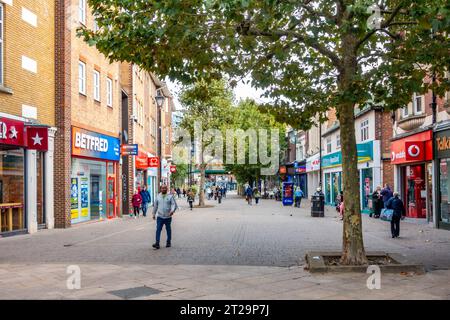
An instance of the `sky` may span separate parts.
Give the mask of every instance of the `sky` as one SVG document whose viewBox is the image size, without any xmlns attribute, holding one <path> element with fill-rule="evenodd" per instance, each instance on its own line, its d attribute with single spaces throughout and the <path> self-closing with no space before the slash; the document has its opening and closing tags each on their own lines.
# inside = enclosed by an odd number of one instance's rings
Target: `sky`
<svg viewBox="0 0 450 320">
<path fill-rule="evenodd" d="M 241 82 L 234 88 L 234 94 L 237 101 L 248 98 L 254 99 L 257 102 L 267 102 L 268 100 L 261 97 L 263 91 L 253 88 L 250 84 L 246 84 Z M 166 81 L 168 87 L 170 91 L 174 96 L 175 103 L 177 111 L 182 108 L 177 98 L 179 92 L 181 88 L 181 86 L 174 82 Z"/>
</svg>

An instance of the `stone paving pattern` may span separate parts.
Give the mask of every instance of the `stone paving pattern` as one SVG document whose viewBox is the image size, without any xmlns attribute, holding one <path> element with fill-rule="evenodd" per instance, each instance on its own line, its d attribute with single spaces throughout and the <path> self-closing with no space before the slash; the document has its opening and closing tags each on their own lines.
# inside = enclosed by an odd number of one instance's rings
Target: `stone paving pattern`
<svg viewBox="0 0 450 320">
<path fill-rule="evenodd" d="M 366 250 L 400 253 L 415 263 L 423 263 L 428 271 L 425 275 L 405 274 L 382 274 L 380 290 L 369 290 L 366 285 L 368 274 L 311 274 L 303 269 L 305 252 L 310 251 L 335 251 L 341 249 L 342 224 L 332 207 L 327 209 L 325 218 L 312 218 L 308 201 L 302 202 L 302 208 L 282 207 L 280 202 L 264 199 L 260 205 L 248 206 L 243 199 L 231 194 L 220 204 L 212 208 L 188 210 L 184 198 L 180 202 L 182 209 L 176 213 L 173 224 L 173 248 L 150 249 L 154 239 L 155 222 L 150 218 L 131 219 L 127 217 L 105 222 L 80 225 L 66 230 L 44 230 L 34 234 L 0 239 L 0 299 L 122 299 L 111 291 L 147 286 L 162 292 L 135 299 L 392 299 L 450 299 L 450 231 L 438 230 L 427 224 L 402 222 L 400 238 L 392 239 L 389 234 L 389 223 L 363 216 L 363 225 Z M 78 265 L 81 269 L 81 290 L 68 290 L 66 283 L 68 276 L 65 269 L 70 265 Z"/>
</svg>

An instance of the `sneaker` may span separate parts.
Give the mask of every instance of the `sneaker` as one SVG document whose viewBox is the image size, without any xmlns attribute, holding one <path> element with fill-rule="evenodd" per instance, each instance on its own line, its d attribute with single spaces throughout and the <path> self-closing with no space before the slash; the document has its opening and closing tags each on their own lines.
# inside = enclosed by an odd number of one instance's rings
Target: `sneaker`
<svg viewBox="0 0 450 320">
<path fill-rule="evenodd" d="M 160 245 L 157 243 L 156 243 L 151 246 L 155 249 L 160 249 Z"/>
<path fill-rule="evenodd" d="M 169 247 L 171 247 L 171 243 L 167 243 L 166 245 L 167 249 Z"/>
</svg>

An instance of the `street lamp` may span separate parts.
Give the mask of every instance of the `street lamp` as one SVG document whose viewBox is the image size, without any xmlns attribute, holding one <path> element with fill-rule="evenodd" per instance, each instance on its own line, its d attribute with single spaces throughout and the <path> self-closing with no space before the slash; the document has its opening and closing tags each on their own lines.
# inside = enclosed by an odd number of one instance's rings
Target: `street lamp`
<svg viewBox="0 0 450 320">
<path fill-rule="evenodd" d="M 155 97 L 155 101 L 157 105 L 158 114 L 157 118 L 158 124 L 158 146 L 159 168 L 159 185 L 158 189 L 160 189 L 161 185 L 162 177 L 162 128 L 162 110 L 161 110 L 164 103 L 165 99 L 164 95 L 161 94 L 161 89 L 158 89 Z"/>
</svg>

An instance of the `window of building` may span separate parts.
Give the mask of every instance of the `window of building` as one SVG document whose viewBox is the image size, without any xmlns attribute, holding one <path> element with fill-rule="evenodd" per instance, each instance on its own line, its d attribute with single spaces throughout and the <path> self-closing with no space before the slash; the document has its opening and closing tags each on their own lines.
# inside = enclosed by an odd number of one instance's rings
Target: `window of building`
<svg viewBox="0 0 450 320">
<path fill-rule="evenodd" d="M 404 118 L 408 117 L 409 113 L 408 106 L 405 106 L 405 107 L 401 109 L 401 113 L 403 119 Z"/>
<path fill-rule="evenodd" d="M 326 142 L 326 149 L 327 151 L 325 152 L 330 153 L 331 153 L 332 147 L 331 137 L 327 137 Z"/>
<path fill-rule="evenodd" d="M 336 143 L 337 149 L 340 149 L 341 147 L 340 134 L 338 134 L 336 138 Z"/>
<path fill-rule="evenodd" d="M 94 99 L 98 101 L 100 101 L 100 74 L 98 71 L 94 70 L 93 75 L 93 81 L 94 95 Z"/>
<path fill-rule="evenodd" d="M 96 32 L 99 30 L 98 21 L 97 23 L 96 16 L 94 16 L 93 19 L 93 31 Z"/>
<path fill-rule="evenodd" d="M 423 100 L 421 95 L 414 94 L 413 97 L 413 106 L 414 114 L 419 115 L 423 113 Z"/>
<path fill-rule="evenodd" d="M 111 79 L 109 78 L 107 78 L 107 83 L 106 81 L 107 87 L 106 85 L 107 95 L 107 106 L 112 107 L 113 101 L 113 84 Z"/>
<path fill-rule="evenodd" d="M 165 131 L 166 131 L 166 144 L 169 144 L 169 130 L 167 127 Z"/>
<path fill-rule="evenodd" d="M 79 76 L 79 93 L 86 95 L 86 65 L 84 62 L 80 61 L 79 62 L 78 70 Z"/>
<path fill-rule="evenodd" d="M 79 22 L 85 25 L 86 25 L 86 0 L 79 0 Z"/>
<path fill-rule="evenodd" d="M 369 139 L 369 120 L 367 119 L 361 122 L 360 128 L 361 138 L 361 142 L 363 142 Z"/>
<path fill-rule="evenodd" d="M 4 17 L 3 19 L 4 12 L 3 5 L 4 4 L 0 3 L 0 84 L 3 84 L 4 80 L 3 82 L 3 28 L 4 22 L 3 24 Z"/>
</svg>

